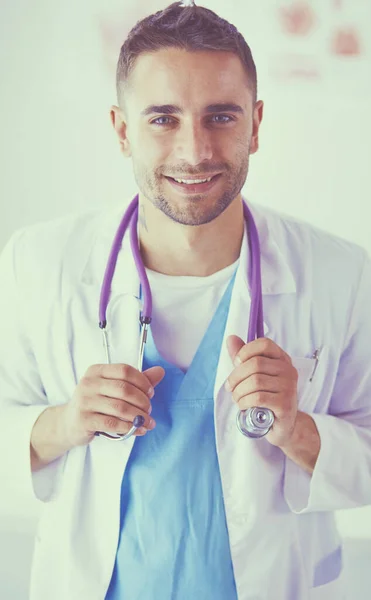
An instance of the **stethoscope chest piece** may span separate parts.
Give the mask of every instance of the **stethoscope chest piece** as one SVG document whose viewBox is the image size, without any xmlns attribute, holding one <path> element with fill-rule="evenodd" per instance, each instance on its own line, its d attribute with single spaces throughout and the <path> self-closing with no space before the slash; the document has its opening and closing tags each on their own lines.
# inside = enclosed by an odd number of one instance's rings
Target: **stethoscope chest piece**
<svg viewBox="0 0 371 600">
<path fill-rule="evenodd" d="M 257 438 L 262 437 L 268 433 L 274 422 L 274 415 L 272 411 L 268 409 L 264 409 L 257 407 L 255 407 L 249 410 L 239 411 L 236 420 L 239 431 L 244 435 L 251 438 Z"/>
</svg>

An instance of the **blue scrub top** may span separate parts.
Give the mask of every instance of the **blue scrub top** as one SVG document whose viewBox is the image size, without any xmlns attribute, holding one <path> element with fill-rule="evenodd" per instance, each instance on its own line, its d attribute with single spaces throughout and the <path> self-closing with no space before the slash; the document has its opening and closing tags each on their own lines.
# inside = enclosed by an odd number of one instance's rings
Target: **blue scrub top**
<svg viewBox="0 0 371 600">
<path fill-rule="evenodd" d="M 191 598 L 206 600 L 237 600 L 215 439 L 214 420 L 214 388 L 216 371 L 228 313 L 235 275 L 231 280 L 190 366 L 186 374 L 160 356 L 149 331 L 144 358 L 143 370 L 160 364 L 165 370 L 165 377 L 156 388 L 152 404 L 156 428 L 142 437 L 136 437 L 123 479 L 121 494 L 121 528 L 115 565 L 106 600 L 187 600 Z"/>
</svg>

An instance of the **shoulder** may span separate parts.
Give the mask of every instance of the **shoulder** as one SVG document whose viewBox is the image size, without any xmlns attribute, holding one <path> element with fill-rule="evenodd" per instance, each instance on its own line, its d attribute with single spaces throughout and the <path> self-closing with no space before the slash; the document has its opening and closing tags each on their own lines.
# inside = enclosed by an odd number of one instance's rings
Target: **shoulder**
<svg viewBox="0 0 371 600">
<path fill-rule="evenodd" d="M 355 243 L 333 234 L 297 218 L 263 206 L 249 203 L 252 212 L 258 227 L 263 236 L 268 236 L 274 240 L 287 261 L 291 265 L 293 272 L 304 268 L 322 274 L 331 272 L 334 277 L 346 273 L 359 276 L 364 265 L 369 260 L 366 250 Z"/>
<path fill-rule="evenodd" d="M 101 235 L 112 229 L 112 237 L 124 208 L 115 207 L 107 211 L 100 209 L 70 214 L 60 218 L 39 223 L 17 230 L 10 239 L 4 251 L 12 256 L 11 260 L 13 269 L 16 279 L 22 279 L 28 275 L 47 277 L 49 273 L 55 275 L 57 271 L 65 270 L 71 273 L 82 273 L 94 245 Z"/>
<path fill-rule="evenodd" d="M 66 250 L 71 242 L 76 241 L 81 237 L 89 237 L 94 238 L 94 233 L 98 226 L 101 215 L 101 211 L 94 210 L 81 213 L 71 214 L 59 218 L 38 223 L 17 230 L 13 236 L 14 243 L 19 250 L 35 253 L 43 253 L 45 261 L 46 257 L 45 252 L 56 254 L 63 254 Z"/>
</svg>

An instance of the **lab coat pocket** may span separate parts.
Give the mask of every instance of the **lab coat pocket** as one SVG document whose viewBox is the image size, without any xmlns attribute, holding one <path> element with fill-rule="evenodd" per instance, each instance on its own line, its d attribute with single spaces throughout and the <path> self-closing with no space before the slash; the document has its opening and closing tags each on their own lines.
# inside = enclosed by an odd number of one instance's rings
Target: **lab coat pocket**
<svg viewBox="0 0 371 600">
<path fill-rule="evenodd" d="M 310 589 L 309 594 L 309 600 L 348 600 L 347 596 L 347 592 L 345 584 L 343 572 L 338 578 L 334 580 L 329 583 L 319 586 Z"/>
<path fill-rule="evenodd" d="M 311 357 L 292 357 L 292 363 L 298 372 L 298 382 L 297 386 L 298 398 L 298 409 L 307 412 L 314 412 L 318 401 L 324 388 L 329 389 L 333 375 L 330 371 L 328 363 L 329 348 L 326 344 L 318 347 Z"/>
<path fill-rule="evenodd" d="M 342 547 L 340 544 L 334 551 L 329 554 L 317 564 L 314 573 L 314 587 L 321 587 L 334 581 L 338 579 L 343 569 Z"/>
<path fill-rule="evenodd" d="M 297 369 L 298 375 L 297 389 L 298 401 L 298 406 L 299 410 L 303 409 L 306 405 L 307 399 L 310 395 L 313 379 L 312 379 L 315 374 L 316 366 L 316 362 L 317 362 L 315 358 L 298 357 L 293 357 L 291 358 L 293 366 Z"/>
</svg>

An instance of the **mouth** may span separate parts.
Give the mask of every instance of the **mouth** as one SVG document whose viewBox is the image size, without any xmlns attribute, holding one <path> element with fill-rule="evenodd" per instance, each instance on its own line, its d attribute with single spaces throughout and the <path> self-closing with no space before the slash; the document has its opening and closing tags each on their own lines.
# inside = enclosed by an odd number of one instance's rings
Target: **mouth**
<svg viewBox="0 0 371 600">
<path fill-rule="evenodd" d="M 220 173 L 213 176 L 201 178 L 185 179 L 177 179 L 170 177 L 165 176 L 165 177 L 172 187 L 186 194 L 197 194 L 209 191 L 217 182 L 221 178 L 222 174 Z"/>
</svg>

